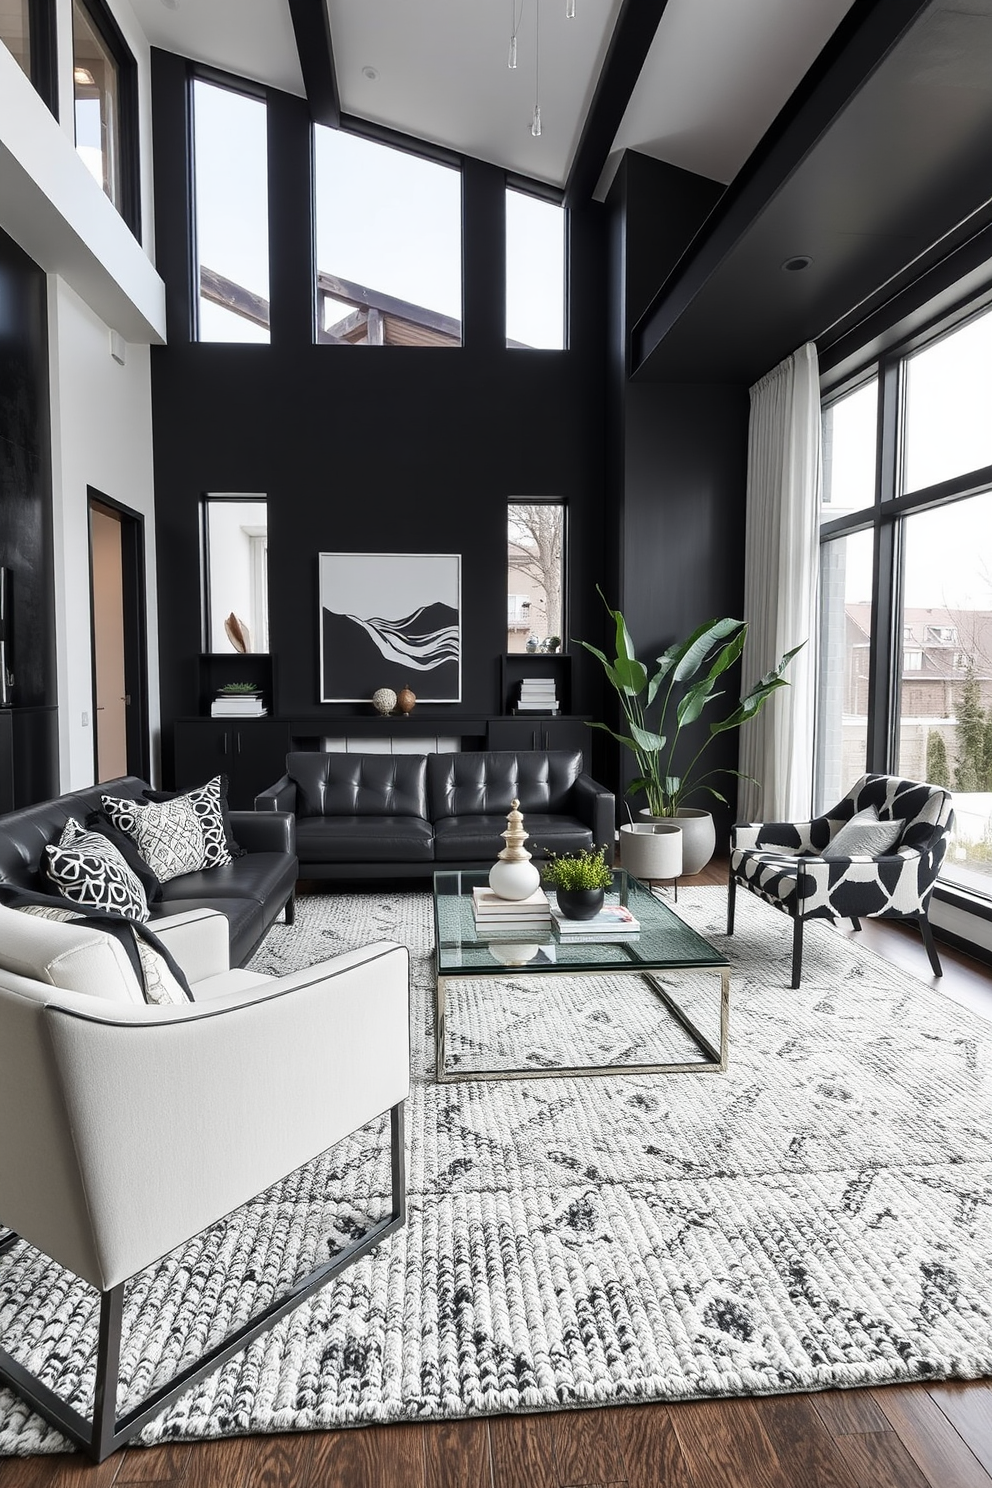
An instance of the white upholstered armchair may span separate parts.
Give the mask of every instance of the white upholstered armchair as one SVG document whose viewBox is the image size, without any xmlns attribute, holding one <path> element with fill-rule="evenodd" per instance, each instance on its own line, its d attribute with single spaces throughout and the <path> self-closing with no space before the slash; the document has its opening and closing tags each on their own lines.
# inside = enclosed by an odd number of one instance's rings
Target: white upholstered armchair
<svg viewBox="0 0 992 1488">
<path fill-rule="evenodd" d="M 189 912 L 156 922 L 155 929 L 189 979 L 196 1001 L 167 1006 L 147 1006 L 116 940 L 89 925 L 56 923 L 0 908 L 0 1251 L 23 1239 L 91 1284 L 102 1294 L 94 1412 L 90 1422 L 0 1348 L 0 1378 L 99 1461 L 207 1372 L 212 1371 L 321 1285 L 405 1223 L 403 1112 L 409 1077 L 408 952 L 401 946 L 380 942 L 278 979 L 228 968 L 227 920 L 212 911 Z M 130 1278 L 350 1133 L 390 1111 L 392 1211 L 365 1234 L 122 1419 L 115 1415 L 124 1287 Z"/>
</svg>

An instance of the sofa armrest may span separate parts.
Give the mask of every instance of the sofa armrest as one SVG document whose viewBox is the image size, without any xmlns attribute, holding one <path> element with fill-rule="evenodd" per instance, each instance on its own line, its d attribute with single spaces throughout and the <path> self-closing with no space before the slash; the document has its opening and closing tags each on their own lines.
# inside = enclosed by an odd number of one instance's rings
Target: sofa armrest
<svg viewBox="0 0 992 1488">
<path fill-rule="evenodd" d="M 206 908 L 177 913 L 153 920 L 148 927 L 160 940 L 179 965 L 190 982 L 196 982 L 229 970 L 229 923 L 225 914 Z"/>
<path fill-rule="evenodd" d="M 236 841 L 249 852 L 281 852 L 296 856 L 295 816 L 291 812 L 272 809 L 264 811 L 233 811 L 229 813 L 232 828 Z"/>
<path fill-rule="evenodd" d="M 288 775 L 285 775 L 271 787 L 256 795 L 254 805 L 257 812 L 269 812 L 282 811 L 295 813 L 297 806 L 297 785 Z"/>
<path fill-rule="evenodd" d="M 79 1176 L 78 1198 L 65 1197 L 91 1231 L 97 1274 L 86 1278 L 105 1288 L 116 1285 L 405 1098 L 409 1087 L 409 956 L 406 948 L 381 942 L 296 975 L 201 1005 L 153 1009 L 127 1006 L 117 1017 L 84 1016 L 50 1005 L 45 1012 L 54 1065 Z"/>
<path fill-rule="evenodd" d="M 573 785 L 573 799 L 577 816 L 592 829 L 595 846 L 604 848 L 604 857 L 607 864 L 612 866 L 615 856 L 616 828 L 614 794 L 583 772 L 576 779 Z"/>
</svg>

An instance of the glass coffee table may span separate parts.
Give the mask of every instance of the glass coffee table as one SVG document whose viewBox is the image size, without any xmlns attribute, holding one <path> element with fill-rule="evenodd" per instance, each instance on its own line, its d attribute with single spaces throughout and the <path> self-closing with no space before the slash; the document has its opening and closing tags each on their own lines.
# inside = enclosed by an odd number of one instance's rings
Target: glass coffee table
<svg viewBox="0 0 992 1488">
<path fill-rule="evenodd" d="M 486 871 L 436 871 L 433 892 L 436 947 L 435 1045 L 437 1081 L 444 1083 L 465 1079 L 511 1079 L 616 1074 L 724 1072 L 727 1068 L 729 1024 L 729 962 L 644 885 L 620 869 L 606 898 L 627 905 L 642 927 L 636 934 L 575 941 L 563 940 L 550 928 L 477 934 L 472 909 L 472 889 L 488 883 Z M 556 1062 L 557 1052 L 518 1067 L 505 1048 L 501 1065 L 486 1059 L 487 1038 L 472 1031 L 497 994 L 506 999 L 490 1022 L 502 1039 L 522 1003 L 528 1000 L 540 1016 L 540 987 L 551 985 L 559 995 L 578 983 L 530 983 L 530 978 L 575 978 L 634 977 L 648 985 L 650 1006 L 639 1011 L 642 1024 L 670 1020 L 677 1045 L 669 1057 L 655 1061 L 639 1056 L 637 1040 L 629 1040 L 633 1061 L 594 1057 L 589 1063 Z M 719 980 L 718 1034 L 708 1037 L 699 1028 L 695 1009 L 688 1011 L 662 979 L 680 973 L 714 973 Z M 616 1022 L 616 1003 L 586 999 L 586 1021 Z M 567 998 L 547 1045 L 569 1039 L 570 1004 Z M 461 1066 L 449 1059 L 451 1041 L 481 1056 L 481 1065 Z M 453 1000 L 451 984 L 458 982 L 458 997 Z"/>
</svg>

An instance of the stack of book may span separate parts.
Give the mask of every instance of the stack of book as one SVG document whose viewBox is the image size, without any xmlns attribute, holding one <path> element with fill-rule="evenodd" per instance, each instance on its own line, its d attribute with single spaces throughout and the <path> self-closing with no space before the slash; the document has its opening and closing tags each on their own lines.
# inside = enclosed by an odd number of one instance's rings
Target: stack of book
<svg viewBox="0 0 992 1488">
<path fill-rule="evenodd" d="M 516 714 L 531 713 L 556 714 L 559 710 L 559 704 L 556 694 L 556 685 L 554 677 L 534 677 L 521 680 L 519 699 L 515 710 Z"/>
<path fill-rule="evenodd" d="M 211 717 L 258 717 L 266 715 L 267 710 L 263 705 L 262 693 L 244 693 L 232 694 L 218 693 L 211 705 Z"/>
<path fill-rule="evenodd" d="M 566 918 L 561 912 L 556 901 L 550 904 L 553 926 L 560 940 L 569 942 L 580 939 L 593 941 L 603 940 L 640 932 L 640 923 L 626 906 L 615 903 L 606 903 L 597 915 L 589 919 L 579 920 Z"/>
<path fill-rule="evenodd" d="M 539 888 L 523 900 L 509 900 L 501 898 L 488 888 L 476 887 L 473 891 L 473 910 L 476 932 L 480 936 L 497 935 L 507 931 L 512 932 L 519 938 L 521 931 L 537 935 L 549 932 L 551 927 L 551 909 L 547 895 Z"/>
</svg>

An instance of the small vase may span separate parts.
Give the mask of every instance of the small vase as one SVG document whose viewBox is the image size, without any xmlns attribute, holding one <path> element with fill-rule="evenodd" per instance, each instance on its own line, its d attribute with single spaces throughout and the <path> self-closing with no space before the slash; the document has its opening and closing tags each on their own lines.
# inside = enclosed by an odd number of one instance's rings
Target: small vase
<svg viewBox="0 0 992 1488">
<path fill-rule="evenodd" d="M 558 889 L 557 894 L 557 902 L 562 916 L 568 919 L 579 921 L 593 919 L 604 906 L 605 891 L 602 887 L 598 889 L 576 889 L 568 890 Z"/>
<path fill-rule="evenodd" d="M 399 714 L 407 716 L 411 713 L 416 703 L 416 696 L 410 688 L 404 686 L 397 695 L 396 702 L 396 709 Z"/>
</svg>

